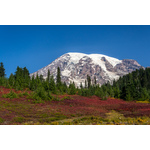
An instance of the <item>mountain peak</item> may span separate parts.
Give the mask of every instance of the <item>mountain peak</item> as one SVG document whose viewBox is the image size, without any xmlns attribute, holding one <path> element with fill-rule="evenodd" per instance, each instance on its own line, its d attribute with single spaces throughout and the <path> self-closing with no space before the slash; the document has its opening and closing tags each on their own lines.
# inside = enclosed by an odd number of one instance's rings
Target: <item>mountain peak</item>
<svg viewBox="0 0 150 150">
<path fill-rule="evenodd" d="M 97 79 L 97 83 L 101 85 L 107 82 L 111 82 L 115 79 L 116 81 L 119 77 L 129 73 L 141 67 L 135 60 L 126 59 L 122 60 L 101 54 L 87 54 L 74 52 L 70 52 L 63 55 L 52 62 L 52 63 L 45 67 L 30 75 L 36 75 L 38 72 L 38 75 L 43 75 L 44 79 L 45 77 L 46 79 L 48 70 L 54 75 L 54 78 L 56 78 L 57 72 L 57 67 L 60 67 L 62 77 L 62 81 L 64 81 L 68 84 L 74 81 L 77 86 L 79 86 L 81 81 L 84 85 L 84 83 L 88 74 L 90 76 L 93 81 L 94 77 L 94 75 Z"/>
</svg>

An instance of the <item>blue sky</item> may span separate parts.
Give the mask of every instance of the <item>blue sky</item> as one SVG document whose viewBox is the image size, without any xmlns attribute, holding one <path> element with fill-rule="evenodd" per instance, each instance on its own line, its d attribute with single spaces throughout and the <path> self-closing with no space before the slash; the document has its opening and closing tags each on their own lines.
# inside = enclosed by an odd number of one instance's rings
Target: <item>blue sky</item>
<svg viewBox="0 0 150 150">
<path fill-rule="evenodd" d="M 54 60 L 65 53 L 70 52 L 80 52 L 89 54 L 92 53 L 104 54 L 113 57 L 120 59 L 134 59 L 138 61 L 141 65 L 145 67 L 150 66 L 150 26 L 101 26 L 90 26 L 86 25 L 78 26 L 33 26 L 0 26 L 0 62 L 3 62 L 5 67 L 7 76 L 16 71 L 17 66 L 23 67 L 27 67 L 30 73 L 32 73 L 51 63 Z"/>
</svg>

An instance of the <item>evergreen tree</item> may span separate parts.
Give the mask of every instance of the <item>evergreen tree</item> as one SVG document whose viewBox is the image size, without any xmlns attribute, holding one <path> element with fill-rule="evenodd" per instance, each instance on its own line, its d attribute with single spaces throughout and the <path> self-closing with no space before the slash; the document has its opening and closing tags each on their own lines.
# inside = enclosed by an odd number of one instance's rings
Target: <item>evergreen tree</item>
<svg viewBox="0 0 150 150">
<path fill-rule="evenodd" d="M 116 98 L 120 98 L 120 91 L 118 85 L 116 88 L 115 86 L 113 90 L 114 92 L 114 97 Z"/>
<path fill-rule="evenodd" d="M 57 70 L 57 74 L 56 81 L 57 87 L 59 87 L 60 89 L 61 83 L 61 77 L 60 68 L 58 66 Z"/>
<path fill-rule="evenodd" d="M 97 83 L 96 79 L 96 76 L 94 76 L 94 81 L 95 87 Z"/>
<path fill-rule="evenodd" d="M 64 82 L 62 86 L 62 91 L 66 93 L 67 93 L 68 89 L 66 82 Z"/>
<path fill-rule="evenodd" d="M 3 63 L 1 61 L 0 66 L 0 77 L 5 77 L 6 73 L 5 75 L 5 69 Z"/>
<path fill-rule="evenodd" d="M 89 75 L 87 75 L 88 88 L 89 89 L 91 85 L 91 79 Z"/>
<path fill-rule="evenodd" d="M 49 90 L 52 91 L 53 94 L 57 94 L 57 91 L 54 79 L 53 75 L 50 77 Z"/>
<path fill-rule="evenodd" d="M 149 94 L 146 88 L 141 88 L 141 93 L 139 101 L 140 100 L 149 100 Z"/>
<path fill-rule="evenodd" d="M 23 69 L 23 78 L 22 76 L 24 84 L 23 85 L 24 88 L 28 88 L 29 87 L 30 79 L 29 72 L 27 68 L 25 66 Z"/>
<path fill-rule="evenodd" d="M 38 73 L 36 74 L 35 83 L 35 89 L 38 89 L 36 88 L 41 87 L 41 83 L 40 79 L 38 75 Z"/>
<path fill-rule="evenodd" d="M 148 84 L 146 73 L 147 72 L 143 72 L 142 77 L 142 79 L 141 83 L 143 88 L 147 88 L 147 82 Z"/>
<path fill-rule="evenodd" d="M 47 80 L 49 83 L 50 79 L 50 70 L 48 70 L 47 76 Z"/>
<path fill-rule="evenodd" d="M 31 81 L 30 86 L 30 88 L 33 92 L 36 88 L 35 79 L 34 80 L 34 75 L 33 75 L 31 80 L 30 83 Z"/>
<path fill-rule="evenodd" d="M 85 79 L 85 88 L 87 88 L 87 81 Z"/>
<path fill-rule="evenodd" d="M 76 90 L 74 82 L 72 83 L 70 83 L 69 88 L 69 94 L 72 95 L 76 94 Z"/>
<path fill-rule="evenodd" d="M 82 81 L 80 84 L 80 88 L 82 89 L 83 88 Z"/>
<path fill-rule="evenodd" d="M 12 86 L 13 87 L 15 83 L 15 79 L 13 74 L 11 72 L 11 75 L 10 75 L 8 80 L 11 87 Z"/>
</svg>

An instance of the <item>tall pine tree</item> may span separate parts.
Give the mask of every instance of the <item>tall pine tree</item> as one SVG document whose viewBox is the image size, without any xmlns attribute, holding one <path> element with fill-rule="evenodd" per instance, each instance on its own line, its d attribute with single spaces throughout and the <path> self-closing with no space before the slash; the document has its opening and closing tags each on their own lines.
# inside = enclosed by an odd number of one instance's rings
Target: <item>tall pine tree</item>
<svg viewBox="0 0 150 150">
<path fill-rule="evenodd" d="M 60 68 L 58 66 L 57 70 L 57 74 L 56 81 L 57 87 L 60 87 L 61 85 L 61 77 Z"/>
<path fill-rule="evenodd" d="M 6 73 L 5 75 L 5 69 L 3 63 L 1 61 L 0 66 L 0 77 L 5 77 Z"/>
</svg>

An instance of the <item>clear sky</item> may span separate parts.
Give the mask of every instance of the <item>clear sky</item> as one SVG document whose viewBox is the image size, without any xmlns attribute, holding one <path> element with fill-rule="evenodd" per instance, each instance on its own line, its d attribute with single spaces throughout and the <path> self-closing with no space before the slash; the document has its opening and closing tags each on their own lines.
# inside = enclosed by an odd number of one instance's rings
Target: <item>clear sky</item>
<svg viewBox="0 0 150 150">
<path fill-rule="evenodd" d="M 94 53 L 102 54 L 106 55 L 120 59 L 134 59 L 138 61 L 138 63 L 145 67 L 150 66 L 150 26 L 101 26 L 90 26 L 86 25 L 78 26 L 33 26 L 0 26 L 0 62 L 3 62 L 6 70 L 7 77 L 9 77 L 10 73 L 15 73 L 17 66 L 23 67 L 27 67 L 30 73 L 34 72 L 49 64 L 57 58 L 65 53 L 70 52 L 80 52 L 89 54 Z"/>
</svg>

